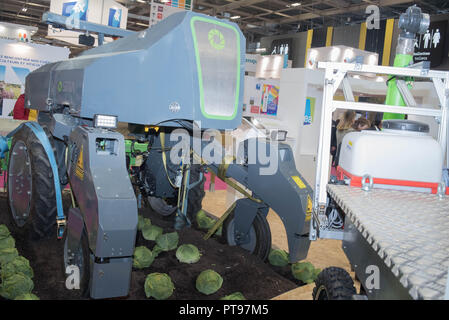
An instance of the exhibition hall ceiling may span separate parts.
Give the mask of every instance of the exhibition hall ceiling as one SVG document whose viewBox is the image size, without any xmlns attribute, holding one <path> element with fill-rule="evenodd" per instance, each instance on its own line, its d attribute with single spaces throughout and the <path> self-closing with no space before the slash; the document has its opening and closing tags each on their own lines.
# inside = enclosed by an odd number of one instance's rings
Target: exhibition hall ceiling
<svg viewBox="0 0 449 320">
<path fill-rule="evenodd" d="M 326 26 L 337 26 L 359 24 L 367 18 L 365 11 L 369 5 L 378 5 L 381 9 L 381 18 L 398 17 L 409 5 L 417 4 L 426 12 L 432 14 L 449 13 L 449 1 L 443 0 L 323 0 L 193 0 L 194 11 L 230 19 L 238 24 L 251 42 L 263 36 L 294 33 L 307 30 L 311 28 L 320 28 Z M 47 26 L 41 22 L 42 14 L 50 9 L 50 0 L 0 0 L 0 21 L 36 26 L 40 29 L 33 37 L 34 42 L 50 43 L 56 45 L 64 45 L 56 40 L 46 38 L 47 32 Z M 150 6 L 150 1 L 142 0 L 115 0 L 128 8 L 127 30 L 140 30 L 145 29 L 149 26 Z"/>
</svg>

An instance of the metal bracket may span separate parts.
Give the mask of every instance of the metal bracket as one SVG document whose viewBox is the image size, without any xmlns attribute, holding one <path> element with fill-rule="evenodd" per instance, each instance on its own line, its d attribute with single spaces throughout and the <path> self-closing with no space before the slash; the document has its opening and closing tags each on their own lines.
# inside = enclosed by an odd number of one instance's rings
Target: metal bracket
<svg viewBox="0 0 449 320">
<path fill-rule="evenodd" d="M 374 185 L 373 178 L 371 175 L 365 174 L 362 178 L 362 183 L 361 181 L 362 186 L 362 190 L 368 192 L 372 190 Z M 368 180 L 368 182 L 365 181 Z"/>
<path fill-rule="evenodd" d="M 408 87 L 408 86 L 404 80 L 397 80 L 396 83 L 402 97 L 403 97 L 404 101 L 408 107 L 417 107 L 417 104 L 415 100 Z"/>
</svg>

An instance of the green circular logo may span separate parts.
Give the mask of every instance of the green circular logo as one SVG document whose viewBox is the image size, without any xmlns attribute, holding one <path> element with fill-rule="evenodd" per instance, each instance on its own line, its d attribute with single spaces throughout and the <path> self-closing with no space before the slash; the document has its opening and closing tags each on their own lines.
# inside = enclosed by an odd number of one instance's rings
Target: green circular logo
<svg viewBox="0 0 449 320">
<path fill-rule="evenodd" d="M 57 85 L 57 88 L 58 92 L 61 92 L 63 88 L 62 83 L 60 80 Z"/>
<path fill-rule="evenodd" d="M 225 39 L 222 33 L 217 29 L 211 29 L 208 34 L 208 36 L 209 42 L 214 49 L 218 50 L 222 50 L 225 46 Z"/>
</svg>

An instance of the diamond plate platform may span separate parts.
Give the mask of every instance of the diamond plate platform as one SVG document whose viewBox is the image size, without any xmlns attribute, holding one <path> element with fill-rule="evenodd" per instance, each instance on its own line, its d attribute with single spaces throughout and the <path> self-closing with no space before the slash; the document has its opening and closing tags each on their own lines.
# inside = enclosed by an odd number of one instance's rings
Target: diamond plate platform
<svg viewBox="0 0 449 320">
<path fill-rule="evenodd" d="M 328 185 L 328 192 L 343 210 L 362 235 L 408 291 L 413 299 L 444 299 L 449 267 L 449 196 L 442 199 L 435 195 L 413 192 L 377 189 L 366 192 L 358 188 L 338 185 Z"/>
</svg>

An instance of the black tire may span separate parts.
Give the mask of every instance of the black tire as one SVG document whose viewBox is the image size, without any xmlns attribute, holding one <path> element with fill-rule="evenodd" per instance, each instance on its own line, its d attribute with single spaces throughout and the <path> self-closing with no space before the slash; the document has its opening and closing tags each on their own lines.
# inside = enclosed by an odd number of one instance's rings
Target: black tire
<svg viewBox="0 0 449 320">
<path fill-rule="evenodd" d="M 196 186 L 190 190 L 188 197 L 187 217 L 191 220 L 192 224 L 196 225 L 196 214 L 201 210 L 202 206 L 202 201 L 205 195 L 204 186 L 206 179 L 203 175 L 202 181 Z M 178 202 L 175 198 L 170 201 L 166 201 L 159 198 L 152 197 L 148 197 L 148 201 L 153 210 L 157 213 L 165 217 L 170 217 L 174 219 L 176 215 L 176 211 L 177 207 L 174 204 Z M 194 183 L 199 180 L 200 175 L 202 168 L 200 165 L 193 165 L 191 168 L 190 183 Z"/>
<path fill-rule="evenodd" d="M 56 205 L 56 195 L 53 174 L 47 155 L 42 145 L 29 127 L 23 126 L 14 136 L 12 141 L 11 150 L 14 150 L 16 144 L 20 143 L 25 146 L 31 163 L 31 197 L 29 207 L 29 214 L 23 224 L 18 222 L 17 218 L 14 218 L 12 207 L 12 201 L 13 195 L 9 187 L 10 183 L 8 181 L 8 202 L 12 219 L 14 223 L 18 228 L 18 233 L 25 236 L 28 235 L 33 239 L 40 239 L 56 235 L 56 216 L 57 212 Z M 12 152 L 10 152 L 9 157 L 8 172 L 10 172 Z"/>
<path fill-rule="evenodd" d="M 315 281 L 315 287 L 313 290 L 313 300 L 351 300 L 356 293 L 356 290 L 354 286 L 354 282 L 348 272 L 343 269 L 335 267 L 330 267 L 325 269 L 320 273 Z"/>
<path fill-rule="evenodd" d="M 68 246 L 67 235 L 68 231 L 66 230 L 64 238 L 63 269 L 64 275 L 69 276 L 66 272 L 69 265 L 74 265 L 78 266 L 79 270 L 80 280 L 79 286 L 79 290 L 81 297 L 85 298 L 89 297 L 90 268 L 90 252 L 87 235 L 84 228 L 84 230 L 81 237 L 80 246 L 78 251 L 74 253 L 74 255 L 69 258 L 67 250 L 68 250 Z"/>
<path fill-rule="evenodd" d="M 196 216 L 198 212 L 202 209 L 202 202 L 205 195 L 204 187 L 206 179 L 204 175 L 200 183 L 192 189 L 190 190 L 188 198 L 187 216 L 191 221 L 196 226 Z M 203 169 L 200 165 L 192 165 L 191 169 L 190 182 L 193 183 L 199 180 L 200 174 Z"/>
<path fill-rule="evenodd" d="M 263 261 L 267 259 L 270 252 L 272 243 L 270 227 L 265 217 L 261 214 L 257 214 L 254 219 L 252 226 L 249 232 L 250 234 L 250 244 L 241 245 L 242 248 L 248 251 L 252 254 L 258 257 Z M 224 242 L 231 246 L 236 245 L 234 237 L 234 221 L 235 215 L 234 210 L 228 217 L 223 224 L 222 237 Z"/>
</svg>

